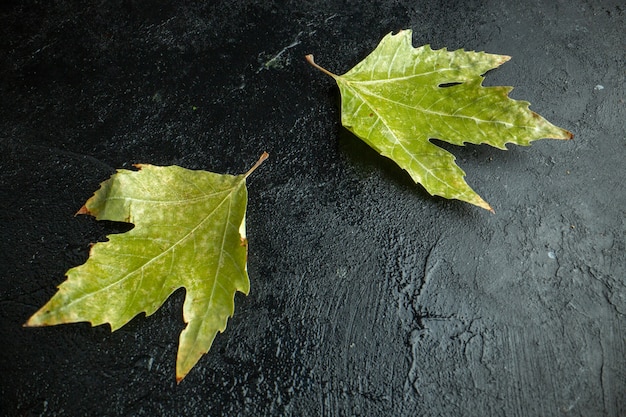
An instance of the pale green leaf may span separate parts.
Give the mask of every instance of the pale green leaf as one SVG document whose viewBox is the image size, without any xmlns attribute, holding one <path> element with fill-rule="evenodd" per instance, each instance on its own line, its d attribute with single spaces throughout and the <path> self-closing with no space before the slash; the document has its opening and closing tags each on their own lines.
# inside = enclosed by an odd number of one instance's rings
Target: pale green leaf
<svg viewBox="0 0 626 417">
<path fill-rule="evenodd" d="M 26 326 L 40 326 L 86 321 L 94 325 L 109 323 L 114 332 L 141 312 L 151 316 L 172 293 L 183 286 L 186 290 L 183 318 L 187 325 L 180 335 L 175 376 L 179 382 L 209 349 L 218 331 L 224 331 L 228 318 L 234 313 L 234 296 L 237 291 L 248 294 L 250 286 L 246 268 L 247 242 L 245 235 L 245 216 L 247 200 L 246 177 L 268 154 L 264 155 L 247 175 L 224 175 L 202 171 L 193 171 L 176 166 L 162 167 L 138 164 L 139 171 L 118 170 L 86 203 L 79 213 L 91 214 L 100 220 L 134 223 L 135 227 L 126 233 L 110 235 L 107 242 L 93 244 L 87 263 L 67 271 L 67 280 L 60 285 L 57 293 L 27 321 Z"/>
<path fill-rule="evenodd" d="M 428 45 L 413 49 L 411 29 L 387 35 L 372 53 L 344 75 L 338 76 L 318 66 L 311 55 L 307 56 L 309 62 L 335 79 L 340 89 L 342 100 L 342 124 L 383 155 L 390 158 L 409 173 L 416 182 L 422 184 L 430 194 L 464 201 L 491 210 L 490 206 L 468 186 L 464 179 L 465 173 L 455 164 L 453 155 L 430 142 L 431 137 L 457 145 L 485 143 L 504 150 L 507 143 L 526 145 L 539 138 L 571 139 L 572 133 L 555 126 L 528 109 L 529 102 L 512 100 L 507 96 L 512 87 L 482 87 L 482 74 L 506 62 L 510 57 L 479 52 L 432 50 Z"/>
</svg>

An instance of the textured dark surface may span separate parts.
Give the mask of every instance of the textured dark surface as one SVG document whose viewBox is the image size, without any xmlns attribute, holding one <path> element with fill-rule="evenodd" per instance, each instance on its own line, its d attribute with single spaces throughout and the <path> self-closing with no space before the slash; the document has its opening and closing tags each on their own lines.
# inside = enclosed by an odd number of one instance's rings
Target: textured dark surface
<svg viewBox="0 0 626 417">
<path fill-rule="evenodd" d="M 207 415 L 440 416 L 626 416 L 626 188 L 624 184 L 626 11 L 621 1 L 297 1 L 128 2 L 4 2 L 0 9 L 0 414 L 10 416 L 203 416 Z M 69 267 L 85 262 L 90 244 L 124 228 L 73 214 L 114 170 L 139 162 L 234 173 L 244 173 L 265 149 L 272 156 L 249 180 L 250 296 L 236 296 L 236 313 L 209 352 L 178 387 L 175 383 L 174 368 L 184 292 L 176 292 L 153 317 L 138 317 L 117 332 L 83 323 L 36 329 L 21 326 L 50 297 Z M 513 56 L 511 61 L 487 76 L 486 85 L 515 85 L 512 97 L 531 101 L 533 110 L 575 134 L 574 142 L 541 141 L 504 152 L 484 146 L 451 147 L 473 187 L 497 210 L 495 214 L 455 201 L 431 198 L 403 172 L 339 127 L 338 91 L 331 79 L 308 66 L 303 57 L 313 52 L 320 65 L 341 74 L 370 52 L 387 32 L 412 27 L 415 45 L 482 50 Z"/>
</svg>

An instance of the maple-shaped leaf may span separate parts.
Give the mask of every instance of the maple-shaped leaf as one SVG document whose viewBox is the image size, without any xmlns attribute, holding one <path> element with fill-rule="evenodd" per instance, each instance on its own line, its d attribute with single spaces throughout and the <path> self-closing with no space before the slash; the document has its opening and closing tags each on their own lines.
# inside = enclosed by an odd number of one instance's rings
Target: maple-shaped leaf
<svg viewBox="0 0 626 417">
<path fill-rule="evenodd" d="M 436 138 L 456 145 L 485 143 L 506 150 L 506 143 L 528 145 L 531 141 L 542 138 L 570 139 L 574 136 L 569 132 L 553 125 L 529 109 L 529 102 L 512 100 L 507 96 L 513 87 L 482 87 L 483 74 L 509 60 L 507 56 L 460 50 L 450 52 L 445 49 L 433 50 L 427 45 L 413 49 L 411 29 L 394 34 L 388 34 L 371 54 L 344 75 L 338 76 L 315 64 L 311 54 L 306 57 L 310 63 L 335 79 L 340 89 L 342 100 L 341 112 L 343 125 L 384 156 L 389 157 L 409 173 L 416 182 L 422 184 L 429 193 L 451 199 L 458 199 L 491 210 L 490 206 L 468 186 L 464 179 L 465 174 L 454 162 L 455 158 L 451 153 L 431 143 L 429 139 Z"/>
<path fill-rule="evenodd" d="M 106 323 L 115 331 L 142 312 L 149 316 L 155 312 L 173 292 L 182 287 L 187 290 L 182 315 L 187 325 L 180 335 L 175 376 L 179 382 L 209 349 L 218 331 L 224 331 L 228 318 L 234 313 L 234 297 L 237 290 L 247 295 L 250 286 L 246 268 L 247 242 L 245 235 L 245 216 L 247 200 L 246 177 L 268 156 L 265 152 L 255 166 L 245 175 L 224 175 L 203 171 L 194 171 L 175 166 L 162 167 L 138 164 L 139 171 L 119 170 L 87 201 L 77 214 L 92 214 L 96 219 L 132 223 L 136 226 L 126 233 L 110 235 L 107 241 L 92 245 L 87 263 L 67 271 L 67 279 L 52 298 L 27 321 L 26 326 L 40 326 L 87 321 L 94 326 Z"/>
</svg>

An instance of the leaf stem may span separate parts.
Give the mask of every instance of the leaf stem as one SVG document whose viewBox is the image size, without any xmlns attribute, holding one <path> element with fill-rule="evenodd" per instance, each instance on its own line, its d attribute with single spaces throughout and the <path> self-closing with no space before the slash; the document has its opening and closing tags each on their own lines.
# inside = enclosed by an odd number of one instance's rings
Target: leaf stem
<svg viewBox="0 0 626 417">
<path fill-rule="evenodd" d="M 249 175 L 253 173 L 267 158 L 268 160 L 269 155 L 268 153 L 264 151 L 257 162 L 252 166 L 244 176 L 247 179 Z"/>
<path fill-rule="evenodd" d="M 329 71 L 315 63 L 313 54 L 309 54 L 305 56 L 306 60 L 314 67 L 326 74 L 336 79 L 338 76 Z"/>
</svg>

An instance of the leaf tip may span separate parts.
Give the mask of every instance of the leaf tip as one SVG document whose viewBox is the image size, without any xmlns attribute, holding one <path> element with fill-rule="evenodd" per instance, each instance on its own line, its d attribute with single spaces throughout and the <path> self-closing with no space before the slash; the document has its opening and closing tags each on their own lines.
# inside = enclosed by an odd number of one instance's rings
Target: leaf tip
<svg viewBox="0 0 626 417">
<path fill-rule="evenodd" d="M 46 310 L 40 309 L 31 316 L 23 325 L 23 327 L 42 327 L 46 326 L 50 324 L 49 322 L 46 322 L 45 318 L 41 316 L 49 313 L 49 310 Z"/>
<path fill-rule="evenodd" d="M 485 201 L 481 199 L 482 200 L 478 203 L 476 205 L 484 209 L 485 209 L 493 214 L 495 214 L 495 210 Z"/>
<path fill-rule="evenodd" d="M 22 327 L 40 327 L 36 324 L 35 324 L 33 319 L 35 315 L 34 315 L 30 317 L 26 322 L 22 324 Z"/>
<path fill-rule="evenodd" d="M 505 55 L 499 55 L 499 57 L 498 66 L 503 64 L 507 62 L 511 59 L 511 56 Z"/>
<path fill-rule="evenodd" d="M 85 206 L 87 205 L 83 205 L 75 214 L 75 216 L 84 214 L 93 215 L 93 213 Z"/>
</svg>

